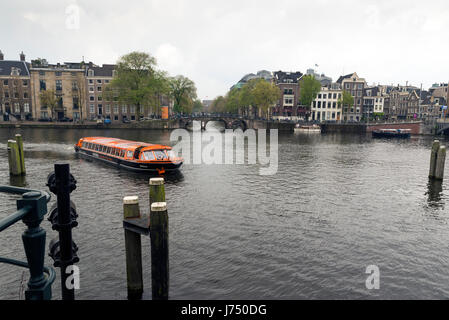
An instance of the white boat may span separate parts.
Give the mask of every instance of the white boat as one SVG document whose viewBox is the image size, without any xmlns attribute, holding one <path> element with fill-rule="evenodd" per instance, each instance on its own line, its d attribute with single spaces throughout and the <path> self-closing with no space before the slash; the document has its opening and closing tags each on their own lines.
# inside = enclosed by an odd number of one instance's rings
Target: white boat
<svg viewBox="0 0 449 320">
<path fill-rule="evenodd" d="M 321 133 L 321 129 L 320 126 L 315 124 L 311 125 L 301 125 L 297 124 L 294 129 L 294 132 L 314 133 Z"/>
</svg>

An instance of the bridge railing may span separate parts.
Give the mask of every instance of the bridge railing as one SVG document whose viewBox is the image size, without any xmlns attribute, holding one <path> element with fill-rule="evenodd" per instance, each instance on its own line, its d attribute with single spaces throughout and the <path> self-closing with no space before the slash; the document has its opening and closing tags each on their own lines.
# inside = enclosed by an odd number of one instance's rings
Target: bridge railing
<svg viewBox="0 0 449 320">
<path fill-rule="evenodd" d="M 51 290 L 51 286 L 55 279 L 56 275 L 53 268 L 44 266 L 46 232 L 40 225 L 47 211 L 47 204 L 50 200 L 50 196 L 47 192 L 16 187 L 8 186 L 0 186 L 0 192 L 14 194 L 18 194 L 22 196 L 17 202 L 17 211 L 6 217 L 0 220 L 0 232 L 6 229 L 21 220 L 23 221 L 27 228 L 22 235 L 22 239 L 27 260 L 27 262 L 20 261 L 8 258 L 0 257 L 0 263 L 5 263 L 29 269 L 30 277 L 25 295 L 25 300 L 50 300 L 52 295 Z"/>
</svg>

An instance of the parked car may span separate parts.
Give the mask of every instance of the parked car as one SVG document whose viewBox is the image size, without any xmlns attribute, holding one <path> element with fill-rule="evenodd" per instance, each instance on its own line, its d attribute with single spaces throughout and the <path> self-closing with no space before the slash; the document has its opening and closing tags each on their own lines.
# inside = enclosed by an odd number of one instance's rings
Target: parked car
<svg viewBox="0 0 449 320">
<path fill-rule="evenodd" d="M 38 121 L 43 122 L 52 122 L 53 121 L 52 118 L 49 118 L 45 117 L 43 118 L 39 118 Z"/>
<path fill-rule="evenodd" d="M 104 124 L 111 124 L 111 119 L 107 118 L 104 119 Z"/>
<path fill-rule="evenodd" d="M 60 122 L 73 122 L 73 119 L 71 119 L 67 117 L 63 117 L 63 118 L 57 120 Z"/>
<path fill-rule="evenodd" d="M 123 118 L 122 122 L 125 123 L 130 123 L 131 121 L 126 118 Z"/>
</svg>

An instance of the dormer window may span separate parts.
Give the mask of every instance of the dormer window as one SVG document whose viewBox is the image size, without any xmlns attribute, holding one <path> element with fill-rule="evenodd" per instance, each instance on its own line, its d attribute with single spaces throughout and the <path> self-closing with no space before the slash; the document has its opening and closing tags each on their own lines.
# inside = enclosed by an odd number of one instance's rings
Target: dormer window
<svg viewBox="0 0 449 320">
<path fill-rule="evenodd" d="M 88 71 L 88 76 L 93 77 L 94 75 L 94 70 L 90 69 Z"/>
</svg>

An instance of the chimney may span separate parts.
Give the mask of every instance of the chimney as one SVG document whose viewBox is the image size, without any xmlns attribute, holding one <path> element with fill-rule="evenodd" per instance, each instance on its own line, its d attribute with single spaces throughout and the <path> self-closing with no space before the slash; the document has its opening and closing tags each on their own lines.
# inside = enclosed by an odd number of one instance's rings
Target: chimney
<svg viewBox="0 0 449 320">
<path fill-rule="evenodd" d="M 25 61 L 25 53 L 24 55 L 23 50 L 20 55 L 20 61 Z"/>
<path fill-rule="evenodd" d="M 1 50 L 0 51 L 0 61 L 3 61 L 4 60 L 4 56 Z"/>
</svg>

